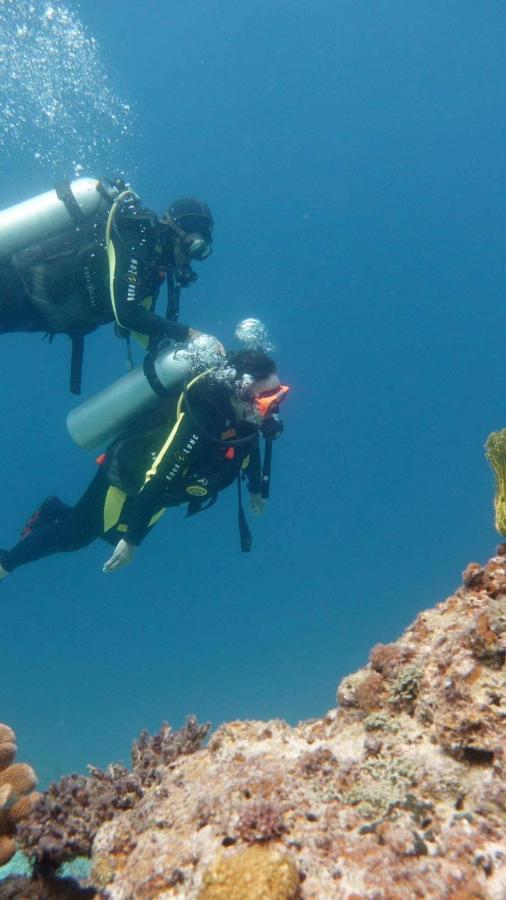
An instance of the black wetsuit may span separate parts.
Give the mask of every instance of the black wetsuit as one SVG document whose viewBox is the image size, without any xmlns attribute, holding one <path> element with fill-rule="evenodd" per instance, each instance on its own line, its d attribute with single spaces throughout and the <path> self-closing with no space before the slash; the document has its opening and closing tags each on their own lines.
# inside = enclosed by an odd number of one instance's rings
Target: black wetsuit
<svg viewBox="0 0 506 900">
<path fill-rule="evenodd" d="M 2 551 L 0 563 L 9 572 L 27 563 L 56 552 L 78 550 L 100 537 L 115 545 L 121 537 L 138 546 L 166 508 L 187 503 L 189 515 L 215 500 L 219 492 L 234 482 L 243 469 L 251 493 L 261 493 L 260 453 L 257 428 L 236 420 L 227 389 L 206 374 L 190 385 L 187 403 L 182 398 L 162 409 L 166 420 L 159 425 L 160 411 L 149 421 L 119 436 L 107 450 L 99 470 L 86 491 L 76 505 L 65 510 L 61 506 L 55 522 L 35 528 L 10 551 Z M 247 438 L 246 442 L 233 446 L 219 442 Z"/>
<path fill-rule="evenodd" d="M 64 232 L 18 251 L 7 261 L 0 262 L 0 332 L 32 332 L 65 333 L 72 336 L 93 331 L 97 326 L 116 320 L 119 325 L 145 338 L 143 345 L 153 347 L 164 337 L 180 341 L 187 339 L 188 327 L 155 314 L 154 305 L 165 276 L 176 287 L 178 274 L 172 263 L 172 246 L 167 231 L 152 211 L 143 208 L 138 201 L 125 201 L 118 206 L 111 232 L 111 252 L 107 254 L 105 236 L 110 205 L 102 199 L 98 211 L 91 217 Z"/>
</svg>

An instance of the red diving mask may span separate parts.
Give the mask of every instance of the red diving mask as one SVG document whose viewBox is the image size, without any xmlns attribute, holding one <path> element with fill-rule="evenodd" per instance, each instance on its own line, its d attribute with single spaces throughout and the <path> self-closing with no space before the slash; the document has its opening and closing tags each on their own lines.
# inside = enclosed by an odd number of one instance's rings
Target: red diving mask
<svg viewBox="0 0 506 900">
<path fill-rule="evenodd" d="M 284 385 L 278 385 L 277 387 L 259 392 L 254 395 L 252 399 L 252 403 L 256 411 L 264 418 L 276 412 L 279 405 L 284 399 L 291 388 Z"/>
</svg>

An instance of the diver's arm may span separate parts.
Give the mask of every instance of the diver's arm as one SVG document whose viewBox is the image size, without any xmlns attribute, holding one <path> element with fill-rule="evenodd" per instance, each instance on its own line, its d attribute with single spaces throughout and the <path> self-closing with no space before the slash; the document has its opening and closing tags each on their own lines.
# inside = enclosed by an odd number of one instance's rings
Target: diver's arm
<svg viewBox="0 0 506 900">
<path fill-rule="evenodd" d="M 111 305 L 116 320 L 119 326 L 149 337 L 152 345 L 164 338 L 168 338 L 178 341 L 188 340 L 190 330 L 188 326 L 177 322 L 170 321 L 152 312 L 158 289 L 153 283 L 153 273 L 155 269 L 155 247 L 158 233 L 157 220 L 154 213 L 141 207 L 136 203 L 127 203 L 116 211 L 111 229 L 108 249 Z"/>
</svg>

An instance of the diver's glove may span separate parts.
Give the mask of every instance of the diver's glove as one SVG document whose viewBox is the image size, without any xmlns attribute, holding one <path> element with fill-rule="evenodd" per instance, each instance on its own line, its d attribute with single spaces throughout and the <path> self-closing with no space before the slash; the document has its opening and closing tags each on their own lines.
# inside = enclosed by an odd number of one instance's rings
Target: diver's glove
<svg viewBox="0 0 506 900">
<path fill-rule="evenodd" d="M 135 545 L 129 543 L 124 539 L 120 539 L 111 557 L 105 563 L 102 571 L 105 573 L 115 571 L 130 563 L 134 555 L 136 549 L 137 549 Z"/>
<path fill-rule="evenodd" d="M 265 511 L 266 505 L 266 499 L 259 493 L 249 493 L 249 503 L 250 511 L 256 516 L 261 515 Z"/>
</svg>

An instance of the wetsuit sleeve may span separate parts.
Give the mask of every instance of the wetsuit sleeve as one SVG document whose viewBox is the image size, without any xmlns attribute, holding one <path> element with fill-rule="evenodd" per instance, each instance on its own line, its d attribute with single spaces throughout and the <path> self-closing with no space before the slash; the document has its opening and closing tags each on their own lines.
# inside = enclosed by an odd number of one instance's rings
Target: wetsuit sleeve
<svg viewBox="0 0 506 900">
<path fill-rule="evenodd" d="M 247 481 L 247 485 L 249 493 L 257 494 L 261 493 L 262 481 L 260 448 L 258 441 L 250 452 L 248 464 L 245 470 Z"/>
<path fill-rule="evenodd" d="M 147 532 L 151 518 L 164 504 L 164 495 L 166 491 L 176 495 L 183 476 L 191 462 L 194 454 L 199 453 L 204 438 L 186 413 L 180 412 L 174 425 L 151 467 L 146 474 L 144 484 L 131 507 L 127 532 L 125 536 L 127 541 L 135 545 L 139 545 Z"/>
<path fill-rule="evenodd" d="M 108 248 L 111 304 L 118 325 L 146 338 L 140 342 L 151 347 L 164 338 L 185 342 L 188 336 L 188 326 L 168 320 L 154 313 L 153 308 L 160 286 L 156 284 L 157 266 L 155 255 L 158 236 L 158 226 L 155 214 L 136 203 L 125 203 L 119 207 L 115 215 Z"/>
</svg>

